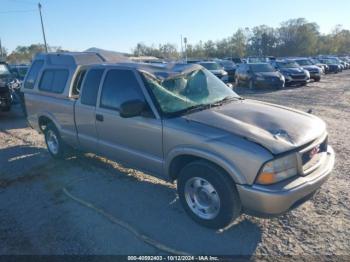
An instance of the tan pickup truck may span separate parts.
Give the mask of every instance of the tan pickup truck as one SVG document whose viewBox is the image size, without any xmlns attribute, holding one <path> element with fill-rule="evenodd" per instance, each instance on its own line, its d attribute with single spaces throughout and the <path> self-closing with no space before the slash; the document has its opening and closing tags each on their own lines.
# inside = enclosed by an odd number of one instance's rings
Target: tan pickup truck
<svg viewBox="0 0 350 262">
<path fill-rule="evenodd" d="M 64 157 L 65 150 L 69 147 L 102 155 L 131 167 L 177 182 L 178 194 L 186 212 L 197 222 L 207 227 L 220 228 L 227 226 L 244 211 L 260 215 L 279 215 L 297 206 L 314 194 L 328 178 L 334 164 L 334 152 L 328 144 L 328 136 L 325 123 L 315 116 L 285 107 L 242 98 L 215 76 L 200 65 L 170 64 L 108 63 L 96 53 L 53 53 L 37 55 L 24 81 L 23 89 L 29 122 L 32 127 L 45 134 L 48 150 L 53 157 Z"/>
</svg>

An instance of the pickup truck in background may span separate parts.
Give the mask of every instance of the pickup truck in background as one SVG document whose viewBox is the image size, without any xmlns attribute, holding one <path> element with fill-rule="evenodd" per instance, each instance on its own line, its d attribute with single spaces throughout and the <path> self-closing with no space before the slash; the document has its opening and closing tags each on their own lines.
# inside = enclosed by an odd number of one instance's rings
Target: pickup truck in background
<svg viewBox="0 0 350 262">
<path fill-rule="evenodd" d="M 156 65 L 136 63 L 107 63 L 96 53 L 50 53 L 38 55 L 33 62 L 22 87 L 24 95 L 28 121 L 31 126 L 44 134 L 49 153 L 55 158 L 63 158 L 68 147 L 98 154 L 132 167 L 172 181 L 177 181 L 177 189 L 181 203 L 190 217 L 201 225 L 213 228 L 222 228 L 228 225 L 244 211 L 259 215 L 279 215 L 299 205 L 311 197 L 329 177 L 334 164 L 334 152 L 328 144 L 328 136 L 325 123 L 315 116 L 285 107 L 242 98 L 206 69 L 197 64 L 162 64 Z"/>
</svg>

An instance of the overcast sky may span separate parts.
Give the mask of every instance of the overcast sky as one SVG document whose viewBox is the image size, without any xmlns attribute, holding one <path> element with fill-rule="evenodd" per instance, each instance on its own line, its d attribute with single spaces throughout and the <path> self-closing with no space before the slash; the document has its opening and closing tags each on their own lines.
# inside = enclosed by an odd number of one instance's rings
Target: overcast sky
<svg viewBox="0 0 350 262">
<path fill-rule="evenodd" d="M 310 21 L 318 23 L 322 33 L 328 33 L 338 24 L 342 24 L 345 28 L 350 29 L 350 0 L 296 0 L 290 1 L 268 0 L 179 0 L 83 0 L 42 0 L 44 22 L 49 45 L 60 46 L 65 49 L 81 51 L 91 47 L 95 47 L 124 52 L 129 52 L 139 41 L 146 44 L 170 42 L 180 47 L 180 35 L 187 36 L 190 43 L 195 43 L 201 40 L 217 40 L 229 36 L 239 28 L 252 27 L 263 24 L 276 27 L 283 21 L 293 18 L 303 17 Z M 42 38 L 39 15 L 37 9 L 37 1 L 31 0 L 0 0 L 1 4 L 0 15 L 0 37 L 4 46 L 11 52 L 16 46 L 43 42 Z"/>
</svg>

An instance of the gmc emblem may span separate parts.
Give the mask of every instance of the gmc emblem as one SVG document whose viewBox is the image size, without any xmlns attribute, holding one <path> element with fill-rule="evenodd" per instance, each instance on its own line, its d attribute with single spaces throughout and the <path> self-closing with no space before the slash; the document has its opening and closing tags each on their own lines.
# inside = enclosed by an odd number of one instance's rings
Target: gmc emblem
<svg viewBox="0 0 350 262">
<path fill-rule="evenodd" d="M 318 146 L 315 147 L 310 151 L 309 156 L 311 160 L 318 152 L 319 154 L 320 148 L 319 144 Z"/>
</svg>

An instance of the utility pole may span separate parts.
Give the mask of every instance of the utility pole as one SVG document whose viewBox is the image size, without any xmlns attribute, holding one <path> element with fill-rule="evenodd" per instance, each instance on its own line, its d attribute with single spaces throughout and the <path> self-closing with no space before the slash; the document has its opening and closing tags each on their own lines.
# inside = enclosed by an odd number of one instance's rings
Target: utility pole
<svg viewBox="0 0 350 262">
<path fill-rule="evenodd" d="M 185 51 L 185 58 L 186 64 L 188 60 L 187 57 L 187 37 L 184 37 Z"/>
<path fill-rule="evenodd" d="M 2 60 L 3 56 L 3 52 L 1 40 L 0 38 L 0 62 Z"/>
<path fill-rule="evenodd" d="M 181 34 L 181 57 L 183 62 L 184 57 L 183 46 L 183 39 Z"/>
<path fill-rule="evenodd" d="M 48 48 L 46 40 L 45 32 L 44 27 L 42 16 L 41 10 L 42 6 L 39 2 L 38 4 L 38 6 L 41 22 L 42 32 L 44 41 L 45 49 L 46 53 L 48 53 Z"/>
</svg>

